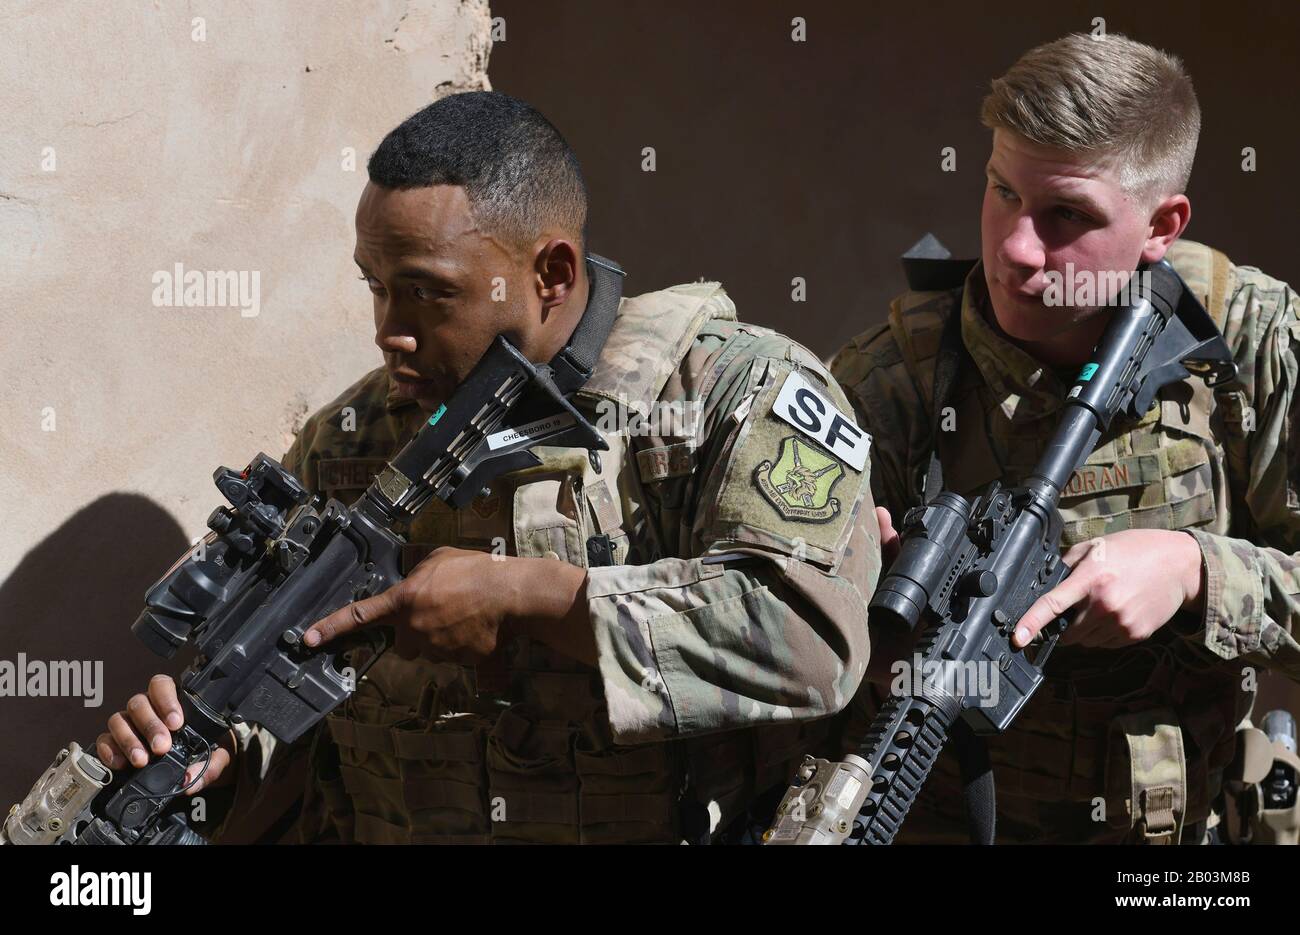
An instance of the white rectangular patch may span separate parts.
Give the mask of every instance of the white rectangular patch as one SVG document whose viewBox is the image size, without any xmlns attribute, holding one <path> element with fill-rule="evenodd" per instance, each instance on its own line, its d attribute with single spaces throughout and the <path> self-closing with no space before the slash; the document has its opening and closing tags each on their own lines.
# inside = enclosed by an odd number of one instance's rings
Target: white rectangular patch
<svg viewBox="0 0 1300 935">
<path fill-rule="evenodd" d="M 495 450 L 527 440 L 535 439 L 566 428 L 574 424 L 574 418 L 568 413 L 559 414 L 519 426 L 503 430 L 487 436 L 486 440 L 490 450 Z"/>
<path fill-rule="evenodd" d="M 854 420 L 840 411 L 826 395 L 795 370 L 788 375 L 773 406 L 774 414 L 817 442 L 859 472 L 864 468 L 872 437 L 857 427 Z"/>
</svg>

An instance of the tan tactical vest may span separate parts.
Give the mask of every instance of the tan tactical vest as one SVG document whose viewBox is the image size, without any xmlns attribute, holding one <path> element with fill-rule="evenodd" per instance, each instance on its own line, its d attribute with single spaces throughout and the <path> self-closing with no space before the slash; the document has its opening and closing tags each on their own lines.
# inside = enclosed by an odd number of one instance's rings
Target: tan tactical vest
<svg viewBox="0 0 1300 935">
<path fill-rule="evenodd" d="M 1048 678 L 1007 734 L 991 738 L 990 755 L 996 767 L 1000 839 L 1033 838 L 1036 828 L 1079 824 L 1079 839 L 1176 841 L 1183 828 L 1206 818 L 1234 749 L 1234 727 L 1246 713 L 1252 696 L 1243 691 L 1241 668 L 1193 651 L 1176 633 L 1178 625 L 1194 629 L 1197 622 L 1176 620 L 1147 642 L 1120 651 L 1059 647 Z M 1166 388 L 1150 410 L 1135 422 L 1116 422 L 1064 491 L 1062 551 L 1077 543 L 1129 528 L 1198 529 L 1226 534 L 1237 496 L 1230 486 L 1246 473 L 1228 466 L 1245 463 L 1241 394 L 1230 387 L 1215 392 L 1195 378 Z M 994 479 L 1017 485 L 1028 474 L 1057 424 L 1056 417 L 1037 420 L 1029 431 L 991 405 L 995 397 L 969 362 L 950 400 L 955 410 L 954 431 L 940 433 L 939 450 L 948 488 L 973 496 Z M 935 359 L 946 314 L 959 314 L 959 289 L 950 304 L 894 305 L 888 327 L 929 408 Z M 1179 241 L 1167 257 L 1221 327 L 1230 295 L 1232 265 L 1226 256 L 1200 244 Z M 955 758 L 944 756 L 935 768 L 928 799 L 941 808 L 960 809 Z M 908 466 L 912 502 L 918 502 L 929 454 L 917 451 L 917 463 Z"/>
<path fill-rule="evenodd" d="M 601 680 L 596 670 L 521 637 L 507 647 L 505 666 L 470 668 L 386 655 L 374 664 L 349 702 L 326 719 L 329 744 L 317 740 L 311 753 L 313 776 L 302 822 L 303 838 L 365 843 L 666 842 L 699 838 L 741 813 L 754 794 L 786 780 L 805 751 L 815 749 L 828 728 L 824 723 L 779 725 L 666 743 L 616 747 L 610 736 Z M 466 510 L 453 511 L 436 501 L 413 523 L 404 562 L 407 570 L 435 547 L 446 545 L 588 565 L 587 539 L 607 533 L 614 547 L 613 564 L 642 564 L 676 552 L 677 542 L 658 545 L 645 533 L 642 486 L 690 474 L 692 461 L 687 442 L 648 450 L 613 425 L 597 471 L 584 450 L 538 448 L 542 466 L 500 478 Z M 712 328 L 727 340 L 767 331 L 736 323 L 734 307 L 715 283 L 698 283 L 626 300 L 596 372 L 577 400 L 600 429 L 597 400 L 655 400 L 696 335 Z M 413 405 L 388 412 L 388 420 L 334 443 L 348 453 L 318 460 L 320 491 L 350 503 L 423 421 L 422 413 Z M 382 402 L 388 379 L 380 368 L 361 385 L 361 395 Z M 312 484 L 310 467 L 299 473 Z"/>
</svg>

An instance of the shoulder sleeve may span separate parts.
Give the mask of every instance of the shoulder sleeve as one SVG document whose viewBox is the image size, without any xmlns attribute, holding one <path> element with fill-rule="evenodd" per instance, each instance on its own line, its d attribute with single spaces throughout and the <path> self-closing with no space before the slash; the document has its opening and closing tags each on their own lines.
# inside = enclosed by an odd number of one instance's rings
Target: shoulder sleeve
<svg viewBox="0 0 1300 935">
<path fill-rule="evenodd" d="M 816 718 L 840 710 L 854 694 L 865 670 L 869 649 L 865 607 L 879 575 L 879 536 L 870 489 L 869 437 L 858 428 L 843 394 L 811 352 L 768 332 L 737 354 L 729 343 L 710 356 L 710 363 L 669 386 L 698 386 L 700 373 L 716 373 L 701 407 L 695 470 L 683 554 L 646 565 L 590 569 L 588 596 L 612 731 L 620 743 L 644 742 L 783 720 Z M 794 411 L 781 415 L 796 389 L 806 390 Z"/>
<path fill-rule="evenodd" d="M 1227 428 L 1240 434 L 1246 457 L 1230 469 L 1246 474 L 1232 479 L 1245 504 L 1235 508 L 1230 536 L 1192 530 L 1203 556 L 1205 613 L 1193 637 L 1216 655 L 1270 667 L 1300 681 L 1300 645 L 1295 638 L 1300 617 L 1300 405 L 1297 401 L 1297 386 L 1300 381 L 1300 302 L 1292 289 L 1249 268 L 1236 268 L 1236 287 L 1223 328 L 1239 367 L 1243 401 L 1239 424 Z"/>
</svg>

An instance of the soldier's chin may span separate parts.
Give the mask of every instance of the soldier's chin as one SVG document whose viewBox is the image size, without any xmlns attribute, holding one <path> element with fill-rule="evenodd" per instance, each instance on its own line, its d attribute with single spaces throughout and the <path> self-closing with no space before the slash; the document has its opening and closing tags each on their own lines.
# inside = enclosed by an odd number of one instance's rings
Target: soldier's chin
<svg viewBox="0 0 1300 935">
<path fill-rule="evenodd" d="M 423 410 L 431 413 L 436 411 L 445 401 L 444 394 L 439 393 L 428 396 L 417 397 L 416 401 L 419 407 Z"/>
</svg>

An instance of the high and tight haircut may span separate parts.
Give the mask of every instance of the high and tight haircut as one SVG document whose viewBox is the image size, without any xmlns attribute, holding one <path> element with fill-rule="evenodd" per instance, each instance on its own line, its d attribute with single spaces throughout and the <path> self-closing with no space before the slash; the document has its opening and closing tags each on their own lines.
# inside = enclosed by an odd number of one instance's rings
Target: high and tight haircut
<svg viewBox="0 0 1300 935">
<path fill-rule="evenodd" d="M 981 107 L 981 121 L 987 128 L 1008 130 L 1038 144 L 1088 156 L 1117 158 L 1124 190 L 1143 200 L 1155 200 L 1185 191 L 1191 173 L 1200 130 L 1200 109 L 1192 83 L 1180 58 L 1119 34 L 1100 36 L 1076 33 L 1027 51 L 1002 77 L 995 79 Z"/>
<path fill-rule="evenodd" d="M 560 132 L 538 111 L 526 103 L 499 92 L 475 91 L 449 95 L 415 113 L 386 135 L 367 162 L 370 182 L 389 189 L 407 189 L 443 185 L 463 186 L 476 220 L 489 232 L 517 245 L 530 245 L 544 231 L 555 230 L 576 238 L 581 250 L 586 239 L 587 193 L 578 159 Z"/>
</svg>

